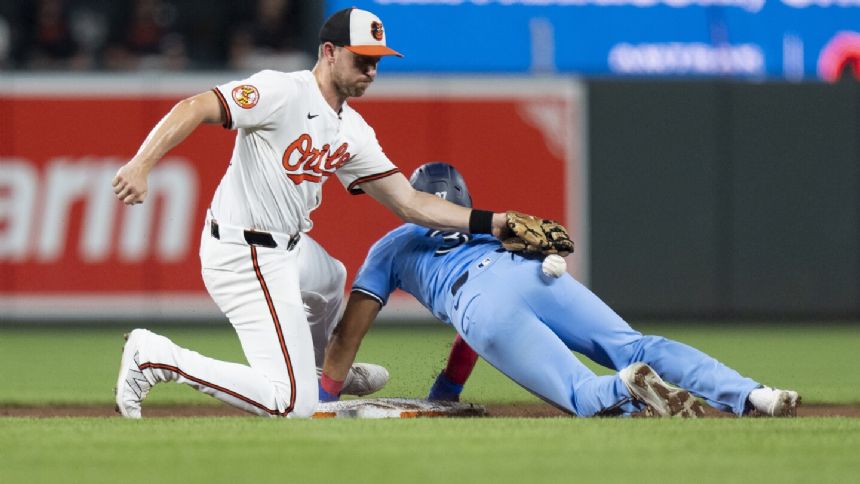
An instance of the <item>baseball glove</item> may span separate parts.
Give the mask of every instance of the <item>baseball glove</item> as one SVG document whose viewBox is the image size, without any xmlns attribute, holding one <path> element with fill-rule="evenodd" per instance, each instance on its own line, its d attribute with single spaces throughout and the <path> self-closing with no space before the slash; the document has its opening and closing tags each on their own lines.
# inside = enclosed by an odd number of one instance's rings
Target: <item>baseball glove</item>
<svg viewBox="0 0 860 484">
<path fill-rule="evenodd" d="M 507 220 L 507 225 L 510 230 L 511 235 L 502 241 L 502 246 L 507 250 L 513 252 L 539 253 L 543 255 L 557 254 L 563 257 L 574 251 L 574 245 L 565 228 L 560 224 L 552 220 L 542 219 L 515 211 L 506 212 Z"/>
</svg>

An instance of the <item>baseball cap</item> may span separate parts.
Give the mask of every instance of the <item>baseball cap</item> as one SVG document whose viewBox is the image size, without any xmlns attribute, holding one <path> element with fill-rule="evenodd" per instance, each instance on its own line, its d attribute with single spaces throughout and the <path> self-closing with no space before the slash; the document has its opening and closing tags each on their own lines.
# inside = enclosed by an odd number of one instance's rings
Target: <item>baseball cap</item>
<svg viewBox="0 0 860 484">
<path fill-rule="evenodd" d="M 323 25 L 319 33 L 321 42 L 331 42 L 336 45 L 341 46 L 356 54 L 371 56 L 386 56 L 391 55 L 403 57 L 403 55 L 387 46 L 385 32 L 381 20 L 371 12 L 352 7 L 335 12 L 329 17 Z"/>
</svg>

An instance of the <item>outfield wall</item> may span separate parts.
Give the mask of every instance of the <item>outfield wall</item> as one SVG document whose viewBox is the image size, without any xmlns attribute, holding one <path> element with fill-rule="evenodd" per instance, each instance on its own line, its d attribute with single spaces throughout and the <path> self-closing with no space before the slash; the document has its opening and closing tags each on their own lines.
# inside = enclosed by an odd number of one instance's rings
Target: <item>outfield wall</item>
<svg viewBox="0 0 860 484">
<path fill-rule="evenodd" d="M 355 105 L 375 128 L 386 153 L 407 173 L 426 160 L 451 160 L 464 171 L 478 205 L 498 209 L 510 207 L 566 220 L 577 244 L 569 269 L 621 314 L 629 318 L 860 318 L 860 84 L 741 83 L 725 81 L 579 81 L 567 78 L 453 77 L 449 78 L 386 77 Z M 235 75 L 164 77 L 150 74 L 130 77 L 6 77 L 0 80 L 0 322 L 23 319 L 111 320 L 117 318 L 208 320 L 221 317 L 203 290 L 196 252 L 204 211 L 227 162 L 234 134 L 215 126 L 205 126 L 166 158 L 152 176 L 152 203 L 127 209 L 114 200 L 108 185 L 118 166 L 131 156 L 152 125 L 181 97 L 200 91 Z M 366 196 L 348 196 L 336 179 L 327 184 L 312 234 L 354 274 L 370 244 L 398 221 Z M 426 317 L 430 314 L 400 296 L 383 313 L 393 319 Z"/>
<path fill-rule="evenodd" d="M 591 287 L 621 314 L 632 317 L 785 318 L 860 318 L 860 84 L 821 84 L 627 81 L 589 83 L 589 140 L 591 227 Z"/>
<path fill-rule="evenodd" d="M 126 209 L 112 195 L 111 180 L 119 166 L 131 157 L 152 126 L 180 99 L 234 78 L 236 74 L 179 77 L 144 74 L 119 77 L 89 76 L 7 76 L 0 83 L 0 321 L 58 319 L 109 321 L 117 318 L 207 320 L 222 317 L 203 288 L 197 252 L 205 210 L 229 160 L 235 133 L 216 126 L 204 126 L 166 156 L 151 174 L 148 203 Z M 421 163 L 438 159 L 455 163 L 466 177 L 477 206 L 497 209 L 512 208 L 563 220 L 582 237 L 569 263 L 572 274 L 587 281 L 587 200 L 583 137 L 584 103 L 581 85 L 569 79 L 435 78 L 379 80 L 366 97 L 352 103 L 373 126 L 386 153 L 407 175 Z M 400 222 L 367 196 L 349 196 L 337 179 L 328 181 L 322 207 L 313 213 L 315 226 L 311 234 L 354 275 L 371 243 Z M 405 297 L 395 297 L 386 313 L 398 318 L 430 314 Z"/>
</svg>

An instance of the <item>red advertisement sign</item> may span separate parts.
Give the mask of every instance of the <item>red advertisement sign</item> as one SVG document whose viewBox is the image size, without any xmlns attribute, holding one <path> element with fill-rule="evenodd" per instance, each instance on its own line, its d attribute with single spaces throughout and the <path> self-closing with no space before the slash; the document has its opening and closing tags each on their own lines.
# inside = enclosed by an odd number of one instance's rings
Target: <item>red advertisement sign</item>
<svg viewBox="0 0 860 484">
<path fill-rule="evenodd" d="M 183 296 L 206 299 L 197 252 L 206 208 L 229 160 L 235 133 L 214 125 L 203 126 L 159 163 L 150 176 L 150 194 L 145 204 L 127 208 L 114 198 L 110 182 L 119 166 L 132 156 L 149 131 L 186 93 L 154 93 L 112 86 L 108 96 L 93 90 L 64 94 L 29 92 L 18 84 L 11 94 L 0 94 L 0 305 L 8 316 L 50 314 L 39 307 L 23 308 L 21 301 L 39 301 L 42 296 L 58 302 L 84 298 L 95 302 L 119 298 Z M 447 95 L 428 94 L 415 83 L 389 83 L 392 93 L 351 102 L 375 129 L 383 149 L 407 176 L 421 163 L 434 160 L 452 162 L 465 175 L 476 206 L 493 210 L 514 209 L 567 221 L 583 229 L 582 219 L 568 208 L 574 204 L 568 184 L 582 173 L 571 137 L 579 131 L 576 98 L 563 92 L 527 91 L 513 85 L 492 93 L 470 91 L 469 84 L 450 81 Z M 346 266 L 352 278 L 372 242 L 401 222 L 367 195 L 350 196 L 336 178 L 325 184 L 322 206 L 311 215 L 316 225 L 310 234 Z M 200 92 L 221 80 L 200 84 Z M 173 315 L 167 307 L 160 315 Z M 383 83 L 373 89 L 386 90 Z"/>
</svg>

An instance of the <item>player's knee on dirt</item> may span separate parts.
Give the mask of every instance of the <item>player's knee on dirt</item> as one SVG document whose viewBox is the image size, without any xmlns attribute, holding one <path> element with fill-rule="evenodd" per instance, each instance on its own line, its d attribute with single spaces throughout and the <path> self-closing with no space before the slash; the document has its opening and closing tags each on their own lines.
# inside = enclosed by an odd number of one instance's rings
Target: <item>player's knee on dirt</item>
<svg viewBox="0 0 860 484">
<path fill-rule="evenodd" d="M 308 418 L 312 416 L 318 404 L 319 395 L 318 390 L 314 392 L 304 391 L 297 391 L 295 400 L 292 403 L 292 410 L 285 416 L 289 418 Z M 277 395 L 278 401 L 278 407 L 282 409 L 289 409 L 291 402 L 289 390 L 284 391 L 279 391 Z"/>
<path fill-rule="evenodd" d="M 291 418 L 310 418 L 314 413 L 319 402 L 318 397 L 318 393 L 314 395 L 303 398 L 297 398 L 293 412 L 290 415 Z"/>
<path fill-rule="evenodd" d="M 287 412 L 287 418 L 307 418 L 312 416 L 318 404 L 319 394 L 318 380 L 315 367 L 293 366 L 292 378 L 274 382 L 274 396 L 279 412 Z"/>
</svg>

